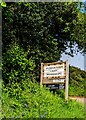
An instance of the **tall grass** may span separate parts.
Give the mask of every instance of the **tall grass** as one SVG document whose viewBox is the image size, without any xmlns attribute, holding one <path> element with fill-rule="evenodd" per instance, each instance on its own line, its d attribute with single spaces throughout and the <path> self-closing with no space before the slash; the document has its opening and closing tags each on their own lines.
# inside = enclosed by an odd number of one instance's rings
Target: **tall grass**
<svg viewBox="0 0 86 120">
<path fill-rule="evenodd" d="M 66 101 L 62 98 L 60 97 L 56 94 L 54 94 L 48 90 L 44 87 L 43 88 L 38 85 L 40 84 L 33 82 L 28 82 L 28 80 L 23 82 L 22 82 L 21 86 L 19 83 L 15 85 L 14 83 L 11 88 L 4 88 L 2 92 L 2 113 L 1 117 L 3 118 L 7 117 L 5 118 L 84 118 L 84 105 L 75 101 L 70 100 Z"/>
</svg>

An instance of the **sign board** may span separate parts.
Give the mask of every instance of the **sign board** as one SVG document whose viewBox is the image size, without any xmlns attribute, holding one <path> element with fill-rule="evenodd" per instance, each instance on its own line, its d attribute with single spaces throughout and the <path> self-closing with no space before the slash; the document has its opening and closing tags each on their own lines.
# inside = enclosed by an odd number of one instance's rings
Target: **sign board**
<svg viewBox="0 0 86 120">
<path fill-rule="evenodd" d="M 69 71 L 69 65 L 68 61 L 64 61 L 66 62 L 59 62 L 45 63 L 41 63 L 41 76 L 40 85 L 45 85 L 52 89 L 64 89 L 65 88 L 65 90 L 66 98 L 68 98 L 68 85 Z M 65 85 L 65 87 L 63 86 Z"/>
<path fill-rule="evenodd" d="M 59 89 L 60 90 L 65 88 L 65 84 L 48 84 L 45 86 L 51 89 Z"/>
<path fill-rule="evenodd" d="M 53 77 L 64 76 L 64 62 L 63 64 L 49 65 L 44 66 L 44 75 L 45 79 L 47 77 Z"/>
</svg>

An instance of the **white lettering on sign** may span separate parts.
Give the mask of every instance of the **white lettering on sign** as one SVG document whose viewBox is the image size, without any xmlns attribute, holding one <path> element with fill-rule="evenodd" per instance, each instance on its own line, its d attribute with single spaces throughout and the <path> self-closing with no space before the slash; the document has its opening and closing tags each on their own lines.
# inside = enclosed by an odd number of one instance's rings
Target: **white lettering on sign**
<svg viewBox="0 0 86 120">
<path fill-rule="evenodd" d="M 64 82 L 66 80 L 62 79 L 57 79 L 53 80 L 53 82 Z"/>
<path fill-rule="evenodd" d="M 53 77 L 64 76 L 64 64 L 63 62 L 60 66 L 60 64 L 47 66 L 44 66 L 44 77 Z"/>
</svg>

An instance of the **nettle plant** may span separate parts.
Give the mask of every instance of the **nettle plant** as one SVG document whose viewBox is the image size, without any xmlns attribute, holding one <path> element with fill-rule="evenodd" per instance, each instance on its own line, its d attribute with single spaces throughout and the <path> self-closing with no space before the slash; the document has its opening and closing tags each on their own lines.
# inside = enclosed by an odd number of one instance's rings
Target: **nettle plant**
<svg viewBox="0 0 86 120">
<path fill-rule="evenodd" d="M 27 78 L 34 78 L 34 73 L 35 63 L 33 59 L 30 57 L 28 60 L 27 56 L 29 52 L 29 50 L 26 52 L 21 48 L 20 47 L 17 43 L 15 43 L 11 45 L 9 50 L 7 50 L 7 52 L 3 54 L 3 72 L 2 70 L 3 76 L 3 80 L 6 85 L 8 84 L 11 85 L 13 81 L 14 83 L 16 82 L 20 83 L 21 81 L 26 79 Z"/>
</svg>

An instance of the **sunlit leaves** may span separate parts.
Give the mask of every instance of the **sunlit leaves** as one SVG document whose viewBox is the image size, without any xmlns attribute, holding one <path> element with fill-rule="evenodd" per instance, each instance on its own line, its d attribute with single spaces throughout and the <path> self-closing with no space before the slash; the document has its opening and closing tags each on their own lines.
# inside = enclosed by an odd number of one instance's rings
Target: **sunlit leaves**
<svg viewBox="0 0 86 120">
<path fill-rule="evenodd" d="M 1 0 L 0 3 L 2 7 L 6 7 L 6 3 L 5 2 L 1 2 L 3 1 Z"/>
<path fill-rule="evenodd" d="M 25 51 L 21 48 L 20 47 L 18 44 L 14 43 L 15 44 L 12 44 L 9 50 L 4 54 L 3 59 L 3 77 L 4 75 L 3 79 L 5 84 L 11 84 L 12 82 L 16 83 L 14 82 L 21 82 L 21 79 L 30 78 L 31 78 L 32 75 L 34 78 L 33 71 L 35 67 L 35 63 L 33 59 L 31 58 L 27 59 L 27 52 L 23 52 Z"/>
</svg>

